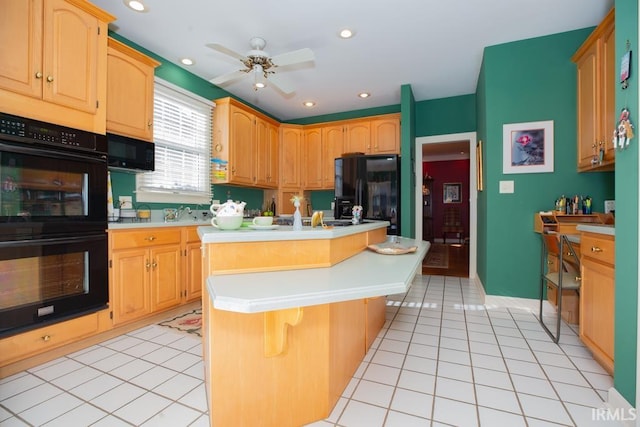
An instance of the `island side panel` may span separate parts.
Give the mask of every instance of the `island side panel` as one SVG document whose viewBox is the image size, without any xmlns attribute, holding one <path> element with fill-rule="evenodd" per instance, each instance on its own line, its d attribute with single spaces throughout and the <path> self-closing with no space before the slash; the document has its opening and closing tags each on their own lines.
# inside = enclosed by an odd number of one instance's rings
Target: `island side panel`
<svg viewBox="0 0 640 427">
<path fill-rule="evenodd" d="M 214 309 L 207 300 L 209 317 L 207 378 L 211 426 L 300 426 L 327 417 L 332 407 L 327 391 L 329 387 L 329 352 L 333 341 L 329 333 L 332 311 L 331 305 L 304 307 L 302 321 L 296 326 L 287 326 L 287 344 L 283 353 L 272 357 L 265 357 L 265 313 L 245 314 Z"/>
<path fill-rule="evenodd" d="M 365 304 L 363 299 L 330 304 L 330 323 L 329 327 L 330 347 L 329 372 L 330 377 L 328 393 L 329 405 L 329 411 L 325 417 L 329 416 L 331 410 L 335 405 L 364 358 L 366 352 L 365 343 Z"/>
</svg>

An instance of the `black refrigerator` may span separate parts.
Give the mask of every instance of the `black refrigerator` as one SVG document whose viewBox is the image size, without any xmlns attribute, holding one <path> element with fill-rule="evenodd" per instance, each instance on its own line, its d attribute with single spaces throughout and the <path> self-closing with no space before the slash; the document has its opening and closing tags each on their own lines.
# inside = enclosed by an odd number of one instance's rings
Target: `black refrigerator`
<svg viewBox="0 0 640 427">
<path fill-rule="evenodd" d="M 386 233 L 390 235 L 400 235 L 400 159 L 399 155 L 350 155 L 335 159 L 335 206 L 334 215 L 336 219 L 352 218 L 352 209 L 355 204 L 363 207 L 363 220 L 385 220 L 391 222 Z"/>
</svg>

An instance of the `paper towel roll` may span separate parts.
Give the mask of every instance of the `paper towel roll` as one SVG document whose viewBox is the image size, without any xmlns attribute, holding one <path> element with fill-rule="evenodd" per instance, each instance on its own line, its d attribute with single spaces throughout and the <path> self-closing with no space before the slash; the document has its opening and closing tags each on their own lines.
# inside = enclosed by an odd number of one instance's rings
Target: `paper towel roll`
<svg viewBox="0 0 640 427">
<path fill-rule="evenodd" d="M 110 171 L 108 171 L 107 184 L 107 212 L 108 218 L 113 216 L 114 212 L 113 196 L 112 191 L 112 185 L 111 180 Z"/>
</svg>

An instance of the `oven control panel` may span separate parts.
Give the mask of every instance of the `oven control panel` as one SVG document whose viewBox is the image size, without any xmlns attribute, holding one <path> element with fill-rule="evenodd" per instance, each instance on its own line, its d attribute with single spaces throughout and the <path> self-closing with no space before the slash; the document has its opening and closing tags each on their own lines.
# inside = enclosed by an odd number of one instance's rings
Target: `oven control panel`
<svg viewBox="0 0 640 427">
<path fill-rule="evenodd" d="M 62 146 L 87 151 L 106 152 L 106 140 L 102 142 L 103 136 L 84 131 L 16 116 L 0 113 L 0 139 L 6 139 L 19 142 L 34 142 L 43 143 L 47 145 Z"/>
</svg>

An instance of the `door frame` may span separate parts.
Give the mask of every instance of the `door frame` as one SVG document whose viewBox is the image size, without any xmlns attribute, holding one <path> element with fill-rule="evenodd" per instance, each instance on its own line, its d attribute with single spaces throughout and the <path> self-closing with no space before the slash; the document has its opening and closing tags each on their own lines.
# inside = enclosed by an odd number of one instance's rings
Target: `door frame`
<svg viewBox="0 0 640 427">
<path fill-rule="evenodd" d="M 469 157 L 470 159 L 468 184 L 470 189 L 469 196 L 469 278 L 474 280 L 477 276 L 477 195 L 476 154 L 477 136 L 477 132 L 468 132 L 464 133 L 459 133 L 420 137 L 415 138 L 415 172 L 419 171 L 420 181 L 422 183 L 422 145 L 427 144 L 453 142 L 464 140 L 469 141 Z M 415 234 L 417 238 L 422 235 L 422 187 L 416 183 L 415 190 Z"/>
</svg>

